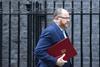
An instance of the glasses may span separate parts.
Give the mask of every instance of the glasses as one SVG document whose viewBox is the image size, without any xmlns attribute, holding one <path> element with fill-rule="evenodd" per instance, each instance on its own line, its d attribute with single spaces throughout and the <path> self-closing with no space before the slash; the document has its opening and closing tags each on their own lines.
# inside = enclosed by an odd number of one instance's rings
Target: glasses
<svg viewBox="0 0 100 67">
<path fill-rule="evenodd" d="M 70 17 L 63 17 L 59 16 L 59 18 L 66 19 L 70 19 Z"/>
</svg>

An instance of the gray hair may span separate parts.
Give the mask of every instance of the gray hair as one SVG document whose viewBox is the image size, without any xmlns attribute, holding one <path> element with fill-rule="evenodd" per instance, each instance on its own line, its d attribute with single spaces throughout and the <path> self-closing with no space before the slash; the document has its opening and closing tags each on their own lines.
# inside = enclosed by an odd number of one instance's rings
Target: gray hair
<svg viewBox="0 0 100 67">
<path fill-rule="evenodd" d="M 62 14 L 62 10 L 66 10 L 62 8 L 57 8 L 54 13 L 54 18 L 56 16 L 60 16 Z"/>
</svg>

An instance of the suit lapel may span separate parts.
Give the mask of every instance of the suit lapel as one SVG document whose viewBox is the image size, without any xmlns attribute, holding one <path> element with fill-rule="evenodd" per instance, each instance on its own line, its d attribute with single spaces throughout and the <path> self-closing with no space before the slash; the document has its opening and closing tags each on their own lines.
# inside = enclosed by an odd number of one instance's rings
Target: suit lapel
<svg viewBox="0 0 100 67">
<path fill-rule="evenodd" d="M 64 36 L 62 32 L 58 26 L 53 22 L 53 26 L 55 27 L 56 33 L 60 40 L 64 38 Z"/>
</svg>

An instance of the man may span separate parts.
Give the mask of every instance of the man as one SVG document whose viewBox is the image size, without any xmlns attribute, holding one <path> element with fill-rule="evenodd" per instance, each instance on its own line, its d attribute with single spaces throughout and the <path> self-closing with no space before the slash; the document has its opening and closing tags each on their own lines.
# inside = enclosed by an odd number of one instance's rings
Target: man
<svg viewBox="0 0 100 67">
<path fill-rule="evenodd" d="M 68 29 L 69 23 L 70 25 L 70 21 L 69 12 L 68 11 L 62 8 L 59 8 L 55 10 L 54 14 L 54 18 L 52 24 L 50 25 L 44 30 L 43 31 L 41 34 L 40 38 L 37 45 L 35 49 L 35 54 L 39 59 L 39 61 L 37 67 L 56 67 L 54 66 L 63 67 L 71 67 L 71 65 L 70 61 L 64 61 L 63 58 L 65 55 L 64 53 L 60 58 L 56 59 L 55 57 L 49 55 L 47 51 L 47 49 L 53 45 L 53 44 L 58 42 L 63 39 L 67 37 L 65 31 L 64 31 L 67 27 Z"/>
</svg>

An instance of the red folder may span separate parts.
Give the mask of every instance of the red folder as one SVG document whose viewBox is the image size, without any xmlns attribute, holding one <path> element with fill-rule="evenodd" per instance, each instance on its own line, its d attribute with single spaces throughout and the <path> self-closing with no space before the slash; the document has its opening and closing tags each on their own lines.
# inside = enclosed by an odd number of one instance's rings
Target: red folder
<svg viewBox="0 0 100 67">
<path fill-rule="evenodd" d="M 49 48 L 48 49 L 48 54 L 54 57 L 58 58 L 63 54 L 65 53 L 66 54 L 63 59 L 66 60 L 68 60 L 76 55 L 77 55 L 77 53 L 69 39 L 70 38 L 66 38 L 58 42 Z"/>
</svg>

